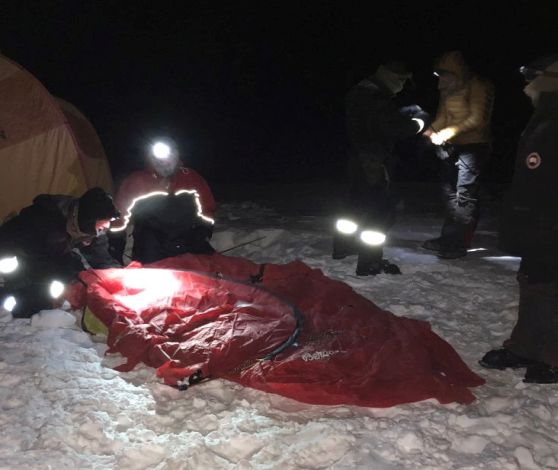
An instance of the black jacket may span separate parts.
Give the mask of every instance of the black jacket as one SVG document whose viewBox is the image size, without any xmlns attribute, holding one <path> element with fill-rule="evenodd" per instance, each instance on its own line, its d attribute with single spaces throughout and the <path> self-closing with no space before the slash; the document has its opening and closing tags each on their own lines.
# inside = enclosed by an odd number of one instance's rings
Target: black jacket
<svg viewBox="0 0 558 470">
<path fill-rule="evenodd" d="M 200 215 L 201 209 L 196 202 L 196 198 L 192 194 L 184 193 L 179 195 L 156 195 L 139 201 L 133 206 L 132 219 L 134 225 L 132 258 L 143 263 L 148 263 L 185 253 L 200 254 L 210 254 L 215 252 L 208 241 L 211 237 L 214 225 Z"/>
<path fill-rule="evenodd" d="M 557 264 L 558 260 L 558 93 L 541 97 L 541 102 L 527 126 L 519 142 L 513 182 L 505 203 L 500 237 L 502 248 L 517 256 L 536 257 Z"/>
<path fill-rule="evenodd" d="M 80 271 L 88 267 L 82 260 L 81 255 L 73 249 L 79 250 L 83 257 L 92 268 L 118 267 L 118 263 L 109 255 L 106 237 L 84 237 L 78 240 L 73 240 L 67 230 L 68 220 L 78 199 L 70 196 L 56 195 L 39 195 L 33 200 L 33 204 L 21 210 L 19 214 L 0 226 L 0 257 L 17 255 L 24 272 L 33 277 L 44 276 L 55 276 L 61 280 L 69 280 L 75 278 Z"/>
<path fill-rule="evenodd" d="M 356 154 L 365 154 L 383 160 L 393 152 L 393 148 L 397 140 L 415 135 L 418 131 L 418 124 L 410 118 L 402 115 L 393 100 L 393 94 L 379 82 L 372 79 L 367 79 L 362 81 L 349 92 L 346 99 L 346 118 L 347 130 L 350 142 Z"/>
</svg>

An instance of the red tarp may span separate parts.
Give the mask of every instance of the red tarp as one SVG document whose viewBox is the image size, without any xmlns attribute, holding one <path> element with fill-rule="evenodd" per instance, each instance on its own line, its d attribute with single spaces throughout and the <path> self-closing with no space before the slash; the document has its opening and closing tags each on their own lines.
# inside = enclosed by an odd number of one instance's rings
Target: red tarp
<svg viewBox="0 0 558 470">
<path fill-rule="evenodd" d="M 297 261 L 284 265 L 257 265 L 245 259 L 217 255 L 185 255 L 153 263 L 147 268 L 129 267 L 125 269 L 91 270 L 80 274 L 88 291 L 72 294 L 74 307 L 86 305 L 109 327 L 108 351 L 121 353 L 129 362 L 119 370 L 131 370 L 139 361 L 157 369 L 157 375 L 173 386 L 200 370 L 204 378 L 224 378 L 258 389 L 314 404 L 347 404 L 382 407 L 434 398 L 443 403 L 455 402 L 470 403 L 475 398 L 468 388 L 480 385 L 485 382 L 469 369 L 451 346 L 431 331 L 429 323 L 397 316 L 381 309 L 345 284 L 328 278 L 319 271 Z"/>
</svg>

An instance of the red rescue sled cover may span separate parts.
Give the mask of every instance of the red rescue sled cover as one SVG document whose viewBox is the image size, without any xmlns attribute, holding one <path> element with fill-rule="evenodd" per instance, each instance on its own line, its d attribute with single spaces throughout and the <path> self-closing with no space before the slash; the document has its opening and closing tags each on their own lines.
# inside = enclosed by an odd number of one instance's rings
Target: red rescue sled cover
<svg viewBox="0 0 558 470">
<path fill-rule="evenodd" d="M 308 403 L 333 405 L 342 404 L 382 407 L 434 398 L 441 403 L 470 403 L 475 399 L 469 388 L 483 384 L 483 380 L 469 369 L 450 345 L 435 334 L 426 322 L 397 316 L 381 309 L 345 284 L 328 278 L 320 271 L 297 261 L 283 265 L 270 264 L 258 265 L 245 259 L 215 254 L 211 255 L 185 255 L 167 259 L 142 268 L 138 263 L 123 269 L 91 270 L 80 275 L 86 287 L 76 288 L 70 297 L 73 307 L 87 306 L 109 328 L 108 353 L 121 353 L 128 360 L 119 370 L 130 370 L 140 362 L 155 368 L 157 375 L 170 385 L 179 385 L 193 378 L 222 378 L 264 391 L 278 394 Z"/>
</svg>

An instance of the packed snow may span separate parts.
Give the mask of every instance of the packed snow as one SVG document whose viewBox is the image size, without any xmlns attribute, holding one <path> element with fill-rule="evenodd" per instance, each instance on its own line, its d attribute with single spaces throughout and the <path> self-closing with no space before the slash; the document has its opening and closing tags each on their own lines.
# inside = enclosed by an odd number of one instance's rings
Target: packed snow
<svg viewBox="0 0 558 470">
<path fill-rule="evenodd" d="M 402 276 L 355 277 L 355 256 L 339 261 L 331 260 L 331 217 L 323 211 L 316 214 L 287 211 L 252 202 L 221 204 L 213 244 L 219 251 L 252 241 L 227 253 L 260 262 L 284 263 L 297 258 L 352 286 L 358 292 L 394 314 L 429 321 L 435 332 L 451 344 L 473 370 L 486 379 L 486 385 L 472 389 L 478 399 L 471 405 L 441 405 L 433 400 L 384 409 L 312 406 L 217 379 L 180 391 L 160 383 L 151 370 L 145 366 L 126 374 L 111 369 L 123 361 L 119 356 L 105 356 L 105 342 L 80 331 L 79 313 L 60 310 L 42 311 L 30 320 L 14 320 L 4 311 L 0 322 L 0 396 L 1 410 L 0 469 L 27 469 L 257 469 L 543 469 L 558 468 L 558 386 L 523 384 L 521 371 L 486 371 L 476 364 L 481 355 L 504 340 L 512 328 L 519 297 L 515 277 L 519 261 L 496 250 L 495 219 L 486 213 L 475 240 L 475 249 L 464 259 L 442 261 L 420 248 L 420 241 L 437 235 L 440 219 L 431 209 L 427 210 L 412 202 L 400 212 L 385 254 L 402 268 Z"/>
</svg>

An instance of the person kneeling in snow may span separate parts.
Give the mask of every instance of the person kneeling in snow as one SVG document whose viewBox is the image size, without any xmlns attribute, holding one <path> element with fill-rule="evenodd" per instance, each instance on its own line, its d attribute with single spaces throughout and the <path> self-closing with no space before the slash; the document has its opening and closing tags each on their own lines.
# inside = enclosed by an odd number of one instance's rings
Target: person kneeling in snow
<svg viewBox="0 0 558 470">
<path fill-rule="evenodd" d="M 490 351 L 481 359 L 480 364 L 490 369 L 526 368 L 524 383 L 558 383 L 558 247 L 556 241 L 558 237 L 558 118 L 558 55 L 538 60 L 521 71 L 528 83 L 524 90 L 533 103 L 535 110 L 519 141 L 514 178 L 509 197 L 506 201 L 500 238 L 502 248 L 514 255 L 522 257 L 518 275 L 520 294 L 518 319 L 509 339 L 504 342 L 503 348 Z"/>
<path fill-rule="evenodd" d="M 116 197 L 116 203 L 124 215 L 119 224 L 111 227 L 111 232 L 122 232 L 126 229 L 126 239 L 123 257 L 125 261 L 134 260 L 147 263 L 185 253 L 202 254 L 210 254 L 215 251 L 209 242 L 213 231 L 215 203 L 211 190 L 205 180 L 195 171 L 180 165 L 180 157 L 177 145 L 168 138 L 154 143 L 151 147 L 144 170 L 134 172 L 123 181 Z"/>
<path fill-rule="evenodd" d="M 63 294 L 65 283 L 75 280 L 80 271 L 90 268 L 103 268 L 120 267 L 119 263 L 110 256 L 106 233 L 111 222 L 120 216 L 110 195 L 100 188 L 94 188 L 87 191 L 79 198 L 65 195 L 38 195 L 30 206 L 24 208 L 15 216 L 0 226 L 0 274 L 2 281 L 0 301 L 4 309 L 10 311 L 14 317 L 28 318 L 39 310 L 50 309 Z"/>
</svg>

